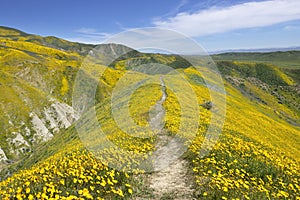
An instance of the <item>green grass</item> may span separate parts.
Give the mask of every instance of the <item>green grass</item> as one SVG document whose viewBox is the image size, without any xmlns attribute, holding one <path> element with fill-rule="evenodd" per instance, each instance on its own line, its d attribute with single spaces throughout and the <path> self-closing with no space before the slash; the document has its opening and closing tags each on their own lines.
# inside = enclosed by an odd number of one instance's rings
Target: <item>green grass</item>
<svg viewBox="0 0 300 200">
<path fill-rule="evenodd" d="M 299 69 L 300 67 L 299 62 L 300 64 L 300 51 L 287 51 L 285 52 L 278 52 L 258 53 L 229 53 L 217 54 L 212 56 L 215 61 L 239 61 L 252 62 L 263 63 L 267 63 L 275 65 L 286 68 L 292 68 Z"/>
</svg>

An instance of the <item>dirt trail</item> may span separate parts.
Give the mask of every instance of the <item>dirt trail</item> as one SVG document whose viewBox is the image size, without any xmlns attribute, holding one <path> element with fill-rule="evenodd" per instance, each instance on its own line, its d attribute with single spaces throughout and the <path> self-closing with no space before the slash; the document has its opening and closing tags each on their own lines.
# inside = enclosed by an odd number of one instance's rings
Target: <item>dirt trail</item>
<svg viewBox="0 0 300 200">
<path fill-rule="evenodd" d="M 153 154 L 153 159 L 152 157 L 154 171 L 149 176 L 149 186 L 153 191 L 154 199 L 176 199 L 180 200 L 187 199 L 193 199 L 193 191 L 192 186 L 193 180 L 188 173 L 188 162 L 180 157 L 183 148 L 182 141 L 179 139 L 169 135 L 167 131 L 163 129 L 164 125 L 164 121 L 165 111 L 162 104 L 166 101 L 167 95 L 164 80 L 163 82 L 163 77 L 160 77 L 160 81 L 162 88 L 162 96 L 160 100 L 156 104 L 150 113 L 150 119 L 149 123 L 151 128 L 157 135 L 156 151 Z"/>
</svg>

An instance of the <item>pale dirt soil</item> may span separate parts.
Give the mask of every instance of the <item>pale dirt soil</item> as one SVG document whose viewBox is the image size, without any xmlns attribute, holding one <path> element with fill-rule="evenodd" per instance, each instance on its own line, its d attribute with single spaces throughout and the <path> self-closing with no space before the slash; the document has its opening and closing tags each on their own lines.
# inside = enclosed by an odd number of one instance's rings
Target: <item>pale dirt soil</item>
<svg viewBox="0 0 300 200">
<path fill-rule="evenodd" d="M 156 104 L 152 109 L 153 109 L 150 113 L 150 120 L 149 122 L 151 127 L 157 134 L 156 151 L 154 152 L 152 157 L 153 165 L 152 167 L 154 172 L 148 174 L 143 176 L 144 180 L 144 184 L 145 189 L 149 191 L 147 195 L 141 195 L 134 199 L 170 199 L 183 200 L 194 199 L 193 196 L 194 192 L 193 187 L 193 178 L 191 174 L 189 174 L 189 162 L 180 157 L 181 153 L 182 143 L 181 141 L 173 136 L 168 135 L 168 134 L 163 128 L 163 121 L 165 113 L 164 109 L 162 105 L 167 97 L 166 91 L 165 91 L 163 79 L 161 78 L 162 93 L 163 93 L 162 97 Z M 150 191 L 151 195 L 148 195 Z"/>
</svg>

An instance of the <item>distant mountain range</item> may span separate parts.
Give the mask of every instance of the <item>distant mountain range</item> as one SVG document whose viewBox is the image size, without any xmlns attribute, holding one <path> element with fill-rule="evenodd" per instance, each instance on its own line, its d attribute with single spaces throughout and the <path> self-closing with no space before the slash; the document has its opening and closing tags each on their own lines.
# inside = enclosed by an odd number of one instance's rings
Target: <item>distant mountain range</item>
<svg viewBox="0 0 300 200">
<path fill-rule="evenodd" d="M 289 68 L 299 68 L 300 64 L 300 51 L 294 50 L 288 50 L 286 47 L 286 51 L 282 51 L 262 52 L 230 52 L 211 55 L 215 62 L 222 61 L 235 61 L 248 62 L 252 62 L 269 63 L 280 67 Z"/>
<path fill-rule="evenodd" d="M 261 48 L 245 49 L 228 49 L 224 50 L 210 51 L 209 53 L 210 55 L 226 53 L 233 52 L 262 52 L 260 53 L 267 52 L 273 52 L 284 51 L 282 52 L 289 51 L 299 51 L 300 49 L 299 45 L 294 47 L 286 47 L 270 48 Z"/>
</svg>

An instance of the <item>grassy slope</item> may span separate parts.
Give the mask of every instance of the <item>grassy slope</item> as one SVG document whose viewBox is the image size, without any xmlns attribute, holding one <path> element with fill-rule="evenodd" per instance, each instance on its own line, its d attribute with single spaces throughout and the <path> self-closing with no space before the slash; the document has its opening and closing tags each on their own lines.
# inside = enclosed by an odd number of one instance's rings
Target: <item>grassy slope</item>
<svg viewBox="0 0 300 200">
<path fill-rule="evenodd" d="M 246 82 L 245 87 L 249 89 L 257 96 L 267 102 L 267 104 L 252 99 L 236 86 L 226 81 L 227 100 L 228 106 L 226 120 L 222 138 L 210 154 L 203 158 L 196 157 L 203 138 L 202 135 L 209 121 L 210 111 L 199 107 L 203 114 L 200 120 L 199 136 L 193 142 L 190 151 L 190 157 L 198 190 L 197 197 L 202 198 L 215 198 L 230 197 L 261 199 L 265 199 L 269 196 L 273 198 L 295 198 L 300 194 L 298 178 L 300 173 L 298 165 L 300 152 L 299 148 L 300 128 L 288 123 L 284 118 L 280 118 L 273 109 L 282 109 L 291 115 L 299 116 L 297 112 L 286 104 L 280 104 L 254 83 Z M 87 153 L 78 136 L 75 127 L 73 126 L 62 133 L 57 135 L 50 141 L 35 148 L 32 156 L 20 163 L 15 164 L 16 169 L 28 169 L 19 172 L 0 184 L 2 195 L 6 192 L 12 194 L 28 196 L 32 193 L 40 195 L 44 192 L 48 196 L 55 194 L 62 196 L 74 195 L 89 198 L 88 194 L 109 198 L 130 197 L 132 190 L 138 194 L 138 187 L 128 174 L 122 172 L 118 173 L 104 166 Z M 103 98 L 96 107 L 98 118 L 104 125 L 105 131 L 114 130 L 110 135 L 111 139 L 125 149 L 136 149 L 140 152 L 151 150 L 154 139 L 137 141 L 123 134 L 114 124 L 108 111 L 110 103 Z M 132 97 L 131 113 L 134 119 L 141 124 L 145 124 L 148 110 L 160 96 L 160 88 L 157 84 L 153 86 L 139 89 Z M 190 69 L 180 70 L 189 80 L 198 97 L 199 104 L 205 100 L 209 100 L 209 95 L 200 75 L 195 70 Z M 268 67 L 263 71 L 250 70 L 251 75 L 264 79 L 263 73 L 271 72 L 275 77 L 275 83 L 271 75 L 268 83 L 273 87 L 282 84 L 288 87 L 293 81 L 297 82 L 296 78 L 292 79 L 285 74 L 285 71 L 278 71 L 272 67 Z M 180 116 L 176 97 L 169 91 L 170 95 L 164 105 L 167 110 L 166 127 L 172 131 L 176 130 Z M 109 98 L 110 90 L 124 73 L 123 71 L 108 69 L 100 82 L 107 87 L 105 92 Z M 4 66 L 3 78 L 7 73 L 10 80 L 11 74 L 15 74 L 20 70 L 13 68 L 14 64 Z M 246 78 L 245 74 L 237 70 L 229 73 L 227 69 L 222 73 L 240 78 Z M 252 69 L 252 65 L 235 63 L 238 69 Z M 146 75 L 134 72 L 132 78 Z M 168 75 L 170 79 L 176 80 L 176 76 Z M 92 73 L 96 69 L 92 67 L 88 73 Z M 60 89 L 56 95 L 61 98 Z M 31 55 L 19 53 L 26 57 Z M 179 80 L 176 84 L 181 85 Z M 133 185 L 124 186 L 128 183 Z M 140 104 L 141 100 L 144 104 Z"/>
<path fill-rule="evenodd" d="M 72 52 L 76 52 L 82 55 L 84 55 L 90 50 L 96 46 L 94 45 L 77 43 L 73 42 L 71 42 L 58 38 L 51 36 L 47 37 L 43 37 L 36 35 L 28 34 L 16 29 L 0 26 L 0 35 L 1 37 L 13 39 L 18 40 L 21 38 L 25 41 L 33 43 L 40 45 L 49 47 L 60 50 Z"/>
<path fill-rule="evenodd" d="M 40 118 L 45 108 L 51 104 L 52 98 L 65 103 L 71 105 L 73 86 L 76 76 L 84 55 L 95 46 L 69 42 L 61 39 L 50 37 L 44 38 L 39 36 L 27 34 L 17 30 L 4 27 L 0 27 L 0 70 L 1 94 L 6 94 L 1 96 L 0 107 L 1 140 L 0 145 L 9 159 L 15 162 L 22 158 L 23 154 L 17 155 L 14 152 L 15 146 L 6 140 L 14 137 L 13 132 L 17 132 L 21 134 L 29 144 L 31 149 L 32 142 L 30 141 L 33 136 L 32 130 L 30 135 L 26 135 L 26 127 L 31 127 L 31 120 L 30 113 L 35 112 Z M 107 93 L 110 89 L 108 85 L 100 81 L 96 96 L 99 102 L 104 98 Z M 98 66 L 94 66 L 89 70 L 94 71 L 98 71 Z M 93 80 L 92 76 L 88 75 Z"/>
<path fill-rule="evenodd" d="M 6 29 L 0 28 L 0 54 L 2 55 L 0 60 L 1 70 L 11 74 L 11 75 L 26 81 L 28 85 L 31 85 L 47 93 L 51 93 L 52 96 L 58 99 L 63 100 L 69 103 L 70 95 L 70 91 L 61 92 L 62 80 L 65 77 L 70 83 L 73 81 L 75 72 L 74 68 L 79 68 L 82 57 L 75 52 L 68 52 L 28 41 L 34 35 L 28 35 L 21 32 L 11 30 L 12 32 L 5 32 Z M 4 33 L 9 35 L 3 36 Z M 7 36 L 14 35 L 11 37 Z"/>
<path fill-rule="evenodd" d="M 0 79 L 1 87 L 0 89 L 2 94 L 0 99 L 1 105 L 0 111 L 1 113 L 1 129 L 2 133 L 0 136 L 0 145 L 2 149 L 6 152 L 10 152 L 11 145 L 9 145 L 6 141 L 10 136 L 12 132 L 18 132 L 25 133 L 25 124 L 30 124 L 29 113 L 34 112 L 39 113 L 39 110 L 42 110 L 45 106 L 49 105 L 49 101 L 45 97 L 45 93 L 35 88 L 28 85 L 23 81 L 11 76 L 10 74 L 0 71 L 1 77 Z M 24 134 L 25 139 L 29 141 L 29 138 L 33 136 Z M 16 158 L 15 155 L 11 155 L 7 153 L 8 158 Z M 13 125 L 9 124 L 12 123 Z"/>
<path fill-rule="evenodd" d="M 231 199 L 236 198 L 243 199 L 275 199 L 288 198 L 292 199 L 299 197 L 300 191 L 298 186 L 299 182 L 299 163 L 300 159 L 299 154 L 300 131 L 299 127 L 291 125 L 273 113 L 273 104 L 266 105 L 256 100 L 251 100 L 246 96 L 237 88 L 226 82 L 227 100 L 226 118 L 222 134 L 219 140 L 210 153 L 204 157 L 198 157 L 203 141 L 203 135 L 210 120 L 210 111 L 206 111 L 202 109 L 202 117 L 199 122 L 200 123 L 199 134 L 197 138 L 193 140 L 188 157 L 191 161 L 193 170 L 195 175 L 196 189 L 196 197 L 200 199 L 204 198 L 209 199 Z M 174 131 L 178 127 L 179 121 L 178 115 L 180 115 L 175 97 L 171 95 L 167 99 L 166 104 L 167 112 L 171 113 L 167 119 L 167 128 Z M 192 84 L 199 97 L 200 102 L 207 97 L 207 92 L 202 84 Z"/>
<path fill-rule="evenodd" d="M 300 60 L 300 52 L 298 51 L 289 51 L 285 52 L 280 52 L 260 53 L 226 53 L 214 55 L 212 56 L 215 61 L 223 61 L 221 60 L 228 61 L 236 61 L 255 62 L 264 62 L 277 65 L 281 67 L 290 68 L 299 68 L 300 66 L 299 64 Z"/>
<path fill-rule="evenodd" d="M 191 147 L 191 156 L 196 183 L 200 185 L 197 190 L 199 198 L 205 196 L 213 198 L 230 197 L 258 198 L 265 199 L 268 195 L 273 198 L 295 195 L 299 192 L 295 186 L 298 182 L 295 178 L 299 172 L 297 165 L 299 161 L 299 146 L 300 130 L 281 119 L 272 112 L 268 106 L 248 99 L 237 89 L 226 82 L 228 107 L 226 120 L 223 135 L 211 154 L 202 159 L 194 156 L 201 143 L 202 134 L 209 120 L 210 112 L 200 108 L 204 114 L 200 124 L 199 135 Z M 57 176 L 57 172 L 64 174 L 63 179 L 69 183 L 69 189 L 76 185 L 78 189 L 68 190 L 69 194 L 81 196 L 79 189 L 88 188 L 90 194 L 97 195 L 97 192 L 90 190 L 89 187 L 99 187 L 90 181 L 80 184 L 72 182 L 75 176 L 66 171 L 67 165 L 60 164 L 76 158 L 74 162 L 80 164 L 82 158 L 94 163 L 93 159 L 87 156 L 73 126 L 64 133 L 56 136 L 47 144 L 36 149 L 34 155 L 28 159 L 22 166 L 29 169 L 16 175 L 11 179 L 2 183 L 2 187 L 13 184 L 21 186 L 31 177 L 36 177 L 45 166 L 55 166 L 56 171 L 49 170 L 47 174 L 53 174 L 54 178 L 44 179 L 53 182 L 55 187 L 62 189 L 62 194 L 67 195 L 64 185 L 58 184 L 62 178 Z M 153 140 L 139 141 L 130 139 L 115 128 L 106 111 L 109 101 L 105 101 L 96 106 L 99 118 L 103 125 L 105 130 L 116 130 L 112 133 L 107 132 L 110 138 L 124 148 L 146 150 L 150 150 Z M 145 114 L 149 107 L 155 103 L 155 99 L 150 99 L 148 86 L 147 90 L 143 89 L 136 91 L 132 114 L 143 125 Z M 131 183 L 135 193 L 139 187 L 130 177 L 122 173 L 116 178 L 119 182 L 111 186 L 122 189 L 122 195 L 112 191 L 117 189 L 101 187 L 102 192 L 107 190 L 106 194 L 100 193 L 108 198 L 115 198 L 130 195 L 131 191 L 123 187 L 125 183 Z M 170 95 L 165 104 L 167 111 L 167 128 L 174 131 L 178 123 L 178 111 L 175 96 Z M 208 91 L 203 84 L 195 81 L 200 76 L 197 72 L 187 68 L 184 72 L 188 77 L 194 77 L 190 81 L 199 98 L 199 102 L 209 99 Z M 36 184 L 44 186 L 45 182 L 38 179 L 36 183 L 30 183 L 31 191 L 39 191 Z M 221 170 L 222 180 L 216 179 L 212 175 L 219 171 L 218 167 L 223 168 L 224 164 L 228 167 Z M 247 178 L 243 178 L 243 173 L 230 175 L 231 170 L 236 170 L 248 172 Z M 153 90 L 153 96 L 159 97 L 159 87 L 155 86 Z M 293 189 L 288 189 L 279 185 L 280 181 L 287 185 L 292 184 Z M 89 165 L 85 165 L 85 176 L 91 173 Z M 109 170 L 103 169 L 98 172 L 106 177 Z M 140 97 L 144 100 L 147 109 L 138 103 Z M 264 184 L 270 175 L 273 183 L 269 185 Z M 202 183 L 203 177 L 211 177 L 211 181 Z M 208 158 L 217 160 L 215 164 L 207 161 Z M 170 80 L 177 77 L 175 75 L 168 75 Z M 253 187 L 252 193 L 246 188 Z M 225 163 L 232 163 L 229 168 Z M 244 184 L 241 188 L 235 185 Z M 265 188 L 261 192 L 258 187 Z M 76 157 L 69 158 L 73 153 Z M 228 185 L 232 180 L 234 185 Z M 134 78 L 139 74 L 133 73 Z M 17 177 L 23 180 L 18 182 Z M 113 151 L 115 155 L 119 153 Z"/>
</svg>

